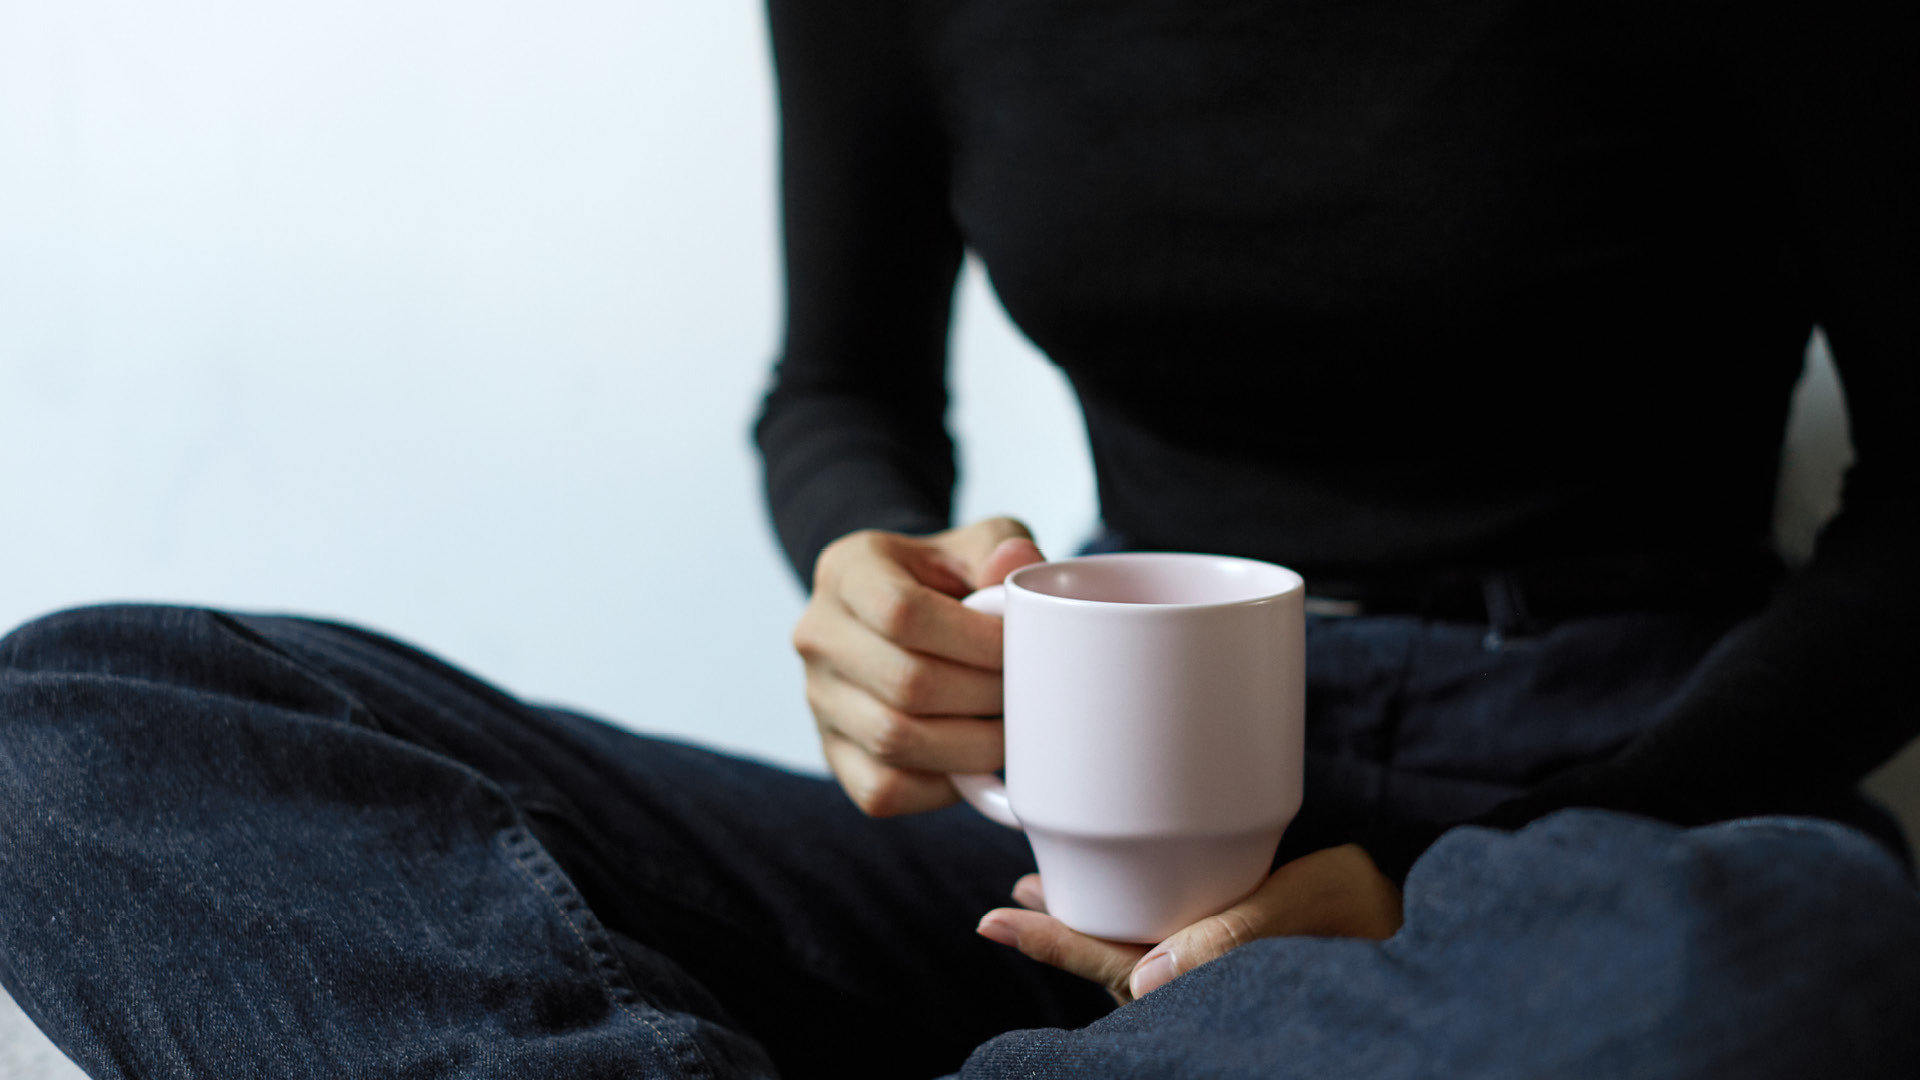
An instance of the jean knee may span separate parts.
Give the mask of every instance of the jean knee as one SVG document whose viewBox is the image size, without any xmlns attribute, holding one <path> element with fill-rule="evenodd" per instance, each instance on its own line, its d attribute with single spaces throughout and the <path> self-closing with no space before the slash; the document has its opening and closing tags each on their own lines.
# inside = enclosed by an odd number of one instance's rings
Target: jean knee
<svg viewBox="0 0 1920 1080">
<path fill-rule="evenodd" d="M 65 609 L 35 618 L 0 639 L 0 677 L 21 678 L 35 675 L 88 674 L 137 677 L 154 668 L 154 659 L 177 651 L 183 635 L 194 636 L 210 624 L 216 613 L 203 609 L 159 604 L 102 604 Z"/>
<path fill-rule="evenodd" d="M 152 605 L 99 605 L 62 610 L 33 619 L 0 638 L 0 763 L 16 784 L 31 782 L 50 765 L 44 757 L 30 754 L 31 742 L 45 743 L 56 732 L 68 733 L 91 717 L 109 717 L 133 706 L 142 686 L 163 682 L 158 676 L 167 668 L 168 639 L 203 612 Z"/>
<path fill-rule="evenodd" d="M 0 778 L 17 787 L 45 788 L 60 782 L 54 774 L 73 769 L 108 770 L 128 756 L 115 740 L 154 736 L 161 729 L 169 740 L 192 737 L 194 728 L 214 722 L 213 696 L 231 699 L 258 696 L 263 687 L 286 683 L 286 661 L 222 614 L 205 609 L 162 605 L 119 604 L 72 608 L 36 618 L 0 639 Z"/>
</svg>

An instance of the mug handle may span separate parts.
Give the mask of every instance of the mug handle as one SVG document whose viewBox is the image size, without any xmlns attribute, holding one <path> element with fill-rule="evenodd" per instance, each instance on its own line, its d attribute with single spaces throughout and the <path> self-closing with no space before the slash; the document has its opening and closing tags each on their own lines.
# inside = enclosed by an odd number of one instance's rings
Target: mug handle
<svg viewBox="0 0 1920 1080">
<path fill-rule="evenodd" d="M 1022 830 L 1022 826 L 1013 812 L 1004 781 L 992 773 L 965 774 L 955 773 L 949 775 L 956 789 L 967 802 L 990 820 L 1016 830 Z M 962 601 L 969 608 L 1005 618 L 1005 585 L 992 585 L 972 593 Z"/>
</svg>

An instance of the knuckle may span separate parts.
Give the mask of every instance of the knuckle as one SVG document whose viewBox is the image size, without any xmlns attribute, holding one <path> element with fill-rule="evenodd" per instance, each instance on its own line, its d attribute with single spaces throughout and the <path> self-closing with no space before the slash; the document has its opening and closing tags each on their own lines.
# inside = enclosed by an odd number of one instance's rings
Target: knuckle
<svg viewBox="0 0 1920 1080">
<path fill-rule="evenodd" d="M 1251 943 L 1262 936 L 1246 912 L 1238 908 L 1233 908 L 1221 914 L 1220 919 L 1233 946 L 1237 947 Z"/>
<path fill-rule="evenodd" d="M 990 548 L 1010 539 L 1033 539 L 1031 531 L 1018 519 L 1010 517 L 1000 517 L 987 520 L 987 541 Z"/>
<path fill-rule="evenodd" d="M 992 519 L 1000 539 L 1015 538 L 1031 539 L 1032 533 L 1023 522 L 1016 518 L 1009 516 L 1002 516 Z"/>
<path fill-rule="evenodd" d="M 816 658 L 820 650 L 819 636 L 816 622 L 810 609 L 796 624 L 791 635 L 791 643 L 793 650 L 803 658 L 810 660 Z"/>
<path fill-rule="evenodd" d="M 1237 909 L 1230 909 L 1207 920 L 1207 944 L 1213 947 L 1211 955 L 1216 956 L 1254 941 L 1260 936 L 1253 924 L 1244 912 Z"/>
<path fill-rule="evenodd" d="M 890 817 L 901 813 L 906 806 L 909 794 L 908 785 L 903 776 L 895 772 L 883 771 L 854 795 L 855 802 L 863 812 L 872 817 Z"/>
<path fill-rule="evenodd" d="M 845 538 L 828 543 L 816 558 L 812 572 L 813 593 L 817 595 L 827 591 L 835 575 L 839 561 L 842 555 Z"/>
<path fill-rule="evenodd" d="M 832 580 L 837 574 L 846 560 L 861 552 L 875 550 L 878 530 L 862 529 L 842 535 L 825 546 L 816 560 L 814 574 L 816 585 Z"/>
<path fill-rule="evenodd" d="M 910 638 L 923 625 L 925 607 L 924 600 L 915 589 L 904 585 L 896 585 L 888 589 L 881 599 L 876 615 L 878 623 L 877 629 L 888 639 L 898 641 Z"/>
<path fill-rule="evenodd" d="M 842 553 L 842 558 L 852 558 L 867 559 L 886 554 L 890 534 L 877 529 L 861 529 L 849 535 Z"/>
<path fill-rule="evenodd" d="M 933 665 L 915 657 L 907 657 L 898 663 L 892 672 L 887 686 L 888 704 L 907 713 L 918 713 L 932 700 L 938 688 L 939 672 Z"/>
<path fill-rule="evenodd" d="M 859 810 L 870 817 L 878 817 L 885 816 L 881 802 L 876 796 L 876 788 L 870 785 L 851 790 L 849 794 Z"/>
<path fill-rule="evenodd" d="M 809 677 L 805 682 L 805 698 L 810 710 L 823 725 L 829 727 L 835 726 L 825 722 L 830 714 L 825 687 L 820 679 Z"/>
<path fill-rule="evenodd" d="M 1030 932 L 1022 936 L 1022 945 L 1028 945 L 1028 939 L 1031 938 L 1031 945 L 1025 950 L 1032 959 L 1052 966 L 1074 971 L 1070 962 L 1072 958 L 1064 947 L 1059 936 L 1049 930 L 1037 932 Z"/>
<path fill-rule="evenodd" d="M 922 731 L 917 720 L 889 707 L 883 710 L 873 733 L 869 748 L 877 760 L 890 765 L 906 764 L 922 744 Z"/>
</svg>

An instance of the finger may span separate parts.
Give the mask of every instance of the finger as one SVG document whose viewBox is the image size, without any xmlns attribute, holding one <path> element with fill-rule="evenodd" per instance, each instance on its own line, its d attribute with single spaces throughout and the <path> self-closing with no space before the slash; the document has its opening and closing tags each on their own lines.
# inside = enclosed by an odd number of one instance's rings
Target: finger
<svg viewBox="0 0 1920 1080">
<path fill-rule="evenodd" d="M 1379 871 L 1361 846 L 1349 844 L 1318 851 L 1287 863 L 1270 875 L 1253 893 L 1226 910 L 1179 930 L 1142 957 L 1129 982 L 1135 997 L 1142 996 L 1178 976 L 1258 938 L 1295 935 L 1338 936 L 1383 940 L 1398 930 L 1401 920 L 1399 891 Z"/>
<path fill-rule="evenodd" d="M 863 812 L 873 817 L 890 817 L 940 808 L 958 801 L 959 795 L 945 774 L 899 769 L 876 762 L 860 747 L 831 731 L 824 731 L 821 748 L 830 770 L 851 799 Z"/>
<path fill-rule="evenodd" d="M 1047 909 L 1043 885 L 1039 874 L 1028 874 L 1018 880 L 1011 891 L 1014 899 L 1026 908 L 1045 913 Z"/>
<path fill-rule="evenodd" d="M 859 687 L 825 668 L 809 673 L 807 692 L 810 706 L 822 724 L 855 743 L 881 765 L 932 772 L 991 772 L 1004 766 L 1002 721 L 961 717 L 916 717 L 884 703 Z"/>
<path fill-rule="evenodd" d="M 1002 663 L 1002 622 L 998 617 L 966 607 L 960 600 L 917 579 L 907 568 L 892 564 L 850 577 L 840 584 L 839 596 L 853 617 L 883 639 L 914 652 L 989 671 L 998 671 Z"/>
<path fill-rule="evenodd" d="M 892 708 L 914 716 L 993 717 L 1001 714 L 1002 684 L 999 674 L 900 647 L 858 620 L 849 618 L 823 618 L 812 628 L 808 656 L 814 662 L 828 664 L 834 672 Z"/>
<path fill-rule="evenodd" d="M 1147 947 L 1097 939 L 1070 929 L 1051 916 L 1037 912 L 1004 908 L 991 911 L 981 919 L 977 932 L 991 940 L 1016 948 L 1031 959 L 1062 969 L 1106 987 L 1122 1004 L 1131 999 L 1128 989 L 1128 976 Z"/>
</svg>

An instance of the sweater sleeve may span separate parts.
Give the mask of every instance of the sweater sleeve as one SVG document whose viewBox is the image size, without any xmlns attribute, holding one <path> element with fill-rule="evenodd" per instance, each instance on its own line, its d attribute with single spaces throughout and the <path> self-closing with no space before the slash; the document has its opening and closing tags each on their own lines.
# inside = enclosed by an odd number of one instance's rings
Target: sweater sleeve
<svg viewBox="0 0 1920 1080">
<path fill-rule="evenodd" d="M 1747 122 L 1786 246 L 1802 276 L 1814 316 L 1829 338 L 1847 397 L 1856 459 L 1845 480 L 1841 510 L 1822 532 L 1812 560 L 1786 583 L 1765 609 L 1719 642 L 1649 731 L 1612 758 L 1569 771 L 1470 822 L 1512 829 L 1562 807 L 1583 806 L 1634 812 L 1688 826 L 1761 813 L 1821 814 L 1841 807 L 1860 779 L 1920 732 L 1920 712 L 1908 687 L 1920 635 L 1920 507 L 1916 507 L 1914 463 L 1920 460 L 1920 383 L 1916 357 L 1920 181 L 1911 147 L 1920 119 L 1908 54 L 1914 42 L 1913 22 L 1904 5 L 1838 0 L 1735 8 L 1705 34 L 1726 66 L 1712 73 L 1736 122 Z M 1382 869 L 1398 880 L 1445 824 L 1413 825 L 1361 839 Z"/>
<path fill-rule="evenodd" d="M 946 527 L 955 475 L 952 443 L 944 424 L 946 342 L 961 243 L 948 209 L 947 158 L 935 110 L 914 62 L 905 5 L 880 0 L 768 0 L 780 105 L 784 262 L 787 302 L 784 344 L 755 426 L 770 515 L 791 565 L 805 586 L 820 550 L 837 537 L 862 527 L 926 533 Z"/>
</svg>

